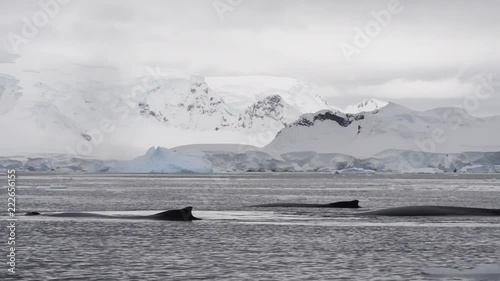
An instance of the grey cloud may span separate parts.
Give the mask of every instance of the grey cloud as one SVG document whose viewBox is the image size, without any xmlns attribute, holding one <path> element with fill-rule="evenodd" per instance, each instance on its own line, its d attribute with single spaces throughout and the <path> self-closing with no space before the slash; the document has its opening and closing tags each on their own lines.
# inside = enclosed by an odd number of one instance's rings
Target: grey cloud
<svg viewBox="0 0 500 281">
<path fill-rule="evenodd" d="M 457 97 L 467 95 L 469 79 L 478 73 L 500 73 L 500 54 L 497 49 L 500 44 L 500 19 L 497 15 L 500 2 L 491 0 L 473 1 L 415 1 L 401 0 L 403 12 L 392 16 L 392 22 L 348 63 L 338 46 L 343 42 L 353 43 L 354 28 L 362 28 L 373 19 L 369 12 L 386 9 L 389 0 L 364 1 L 298 0 L 244 0 L 225 14 L 224 20 L 220 19 L 214 7 L 214 1 L 196 0 L 169 0 L 121 1 L 73 0 L 21 50 L 22 61 L 0 50 L 0 62 L 15 62 L 16 67 L 44 69 L 47 65 L 64 64 L 107 65 L 118 68 L 148 65 L 158 65 L 208 76 L 257 75 L 289 76 L 315 83 L 327 89 L 324 94 L 330 96 L 341 104 L 350 101 L 352 97 L 367 97 L 375 95 L 405 102 L 416 98 L 431 105 L 438 99 L 448 100 L 453 95 Z M 22 26 L 22 17 L 29 17 L 40 9 L 38 1 L 23 1 L 7 0 L 0 3 L 0 37 L 4 38 L 10 32 L 18 32 Z M 399 91 L 403 93 L 398 99 L 394 93 Z M 433 88 L 437 94 L 429 96 Z"/>
</svg>

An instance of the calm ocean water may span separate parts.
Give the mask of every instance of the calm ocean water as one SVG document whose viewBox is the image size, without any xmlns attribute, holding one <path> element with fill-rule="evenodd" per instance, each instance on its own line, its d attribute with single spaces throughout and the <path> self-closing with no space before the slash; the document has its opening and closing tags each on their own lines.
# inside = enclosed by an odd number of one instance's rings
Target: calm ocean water
<svg viewBox="0 0 500 281">
<path fill-rule="evenodd" d="M 356 216 L 358 212 L 389 207 L 413 205 L 444 205 L 500 208 L 500 175 L 377 175 L 373 176 L 313 174 L 240 174 L 218 176 L 196 175 L 80 175 L 76 176 L 22 175 L 18 181 L 16 204 L 19 219 L 16 230 L 16 275 L 7 275 L 6 253 L 3 259 L 0 280 L 281 280 L 482 280 L 462 278 L 436 278 L 424 274 L 423 270 L 429 267 L 470 268 L 483 264 L 500 263 L 500 217 L 433 217 L 393 218 Z M 193 214 L 204 220 L 191 222 L 148 221 L 33 217 L 20 217 L 24 211 L 56 212 L 81 211 L 111 214 L 146 214 L 193 205 Z M 354 199 L 360 200 L 361 210 L 336 209 L 254 208 L 248 205 L 278 202 L 326 203 Z M 6 225 L 7 198 L 4 187 L 0 200 L 5 205 L 1 210 L 1 226 Z M 7 230 L 3 227 L 1 234 L 7 242 Z"/>
</svg>

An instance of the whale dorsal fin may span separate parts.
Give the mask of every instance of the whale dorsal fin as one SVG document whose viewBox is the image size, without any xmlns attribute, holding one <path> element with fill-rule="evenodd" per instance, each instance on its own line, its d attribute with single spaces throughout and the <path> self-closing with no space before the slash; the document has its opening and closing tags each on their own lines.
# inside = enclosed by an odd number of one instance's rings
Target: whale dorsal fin
<svg viewBox="0 0 500 281">
<path fill-rule="evenodd" d="M 161 220 L 175 220 L 184 221 L 199 220 L 201 219 L 195 217 L 192 215 L 192 211 L 193 207 L 189 206 L 182 209 L 174 210 L 169 210 L 152 215 L 151 217 Z"/>
</svg>

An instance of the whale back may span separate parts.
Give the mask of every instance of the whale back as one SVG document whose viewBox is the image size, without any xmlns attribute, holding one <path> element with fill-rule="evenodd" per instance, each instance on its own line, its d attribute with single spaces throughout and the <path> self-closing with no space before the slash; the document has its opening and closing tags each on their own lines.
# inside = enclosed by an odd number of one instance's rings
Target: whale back
<svg viewBox="0 0 500 281">
<path fill-rule="evenodd" d="M 320 204 L 298 203 L 284 203 L 282 202 L 278 203 L 274 203 L 249 206 L 252 207 L 292 207 L 313 208 L 360 208 L 358 200 L 353 200 L 351 201 L 342 201 L 325 204 Z"/>
<path fill-rule="evenodd" d="M 186 208 L 175 210 L 170 210 L 158 213 L 148 217 L 158 220 L 164 220 L 179 221 L 183 221 L 202 220 L 198 218 L 197 218 L 192 215 L 192 207 L 184 207 Z"/>
<path fill-rule="evenodd" d="M 132 215 L 107 215 L 91 213 L 64 213 L 48 214 L 44 214 L 44 216 L 56 217 L 69 218 L 94 218 L 117 219 L 142 219 L 174 221 L 183 221 L 202 220 L 197 218 L 192 215 L 192 207 L 186 207 L 186 208 L 174 210 L 169 210 L 152 215 L 148 216 Z M 33 211 L 25 213 L 26 216 L 37 216 L 42 214 L 38 212 Z"/>
<path fill-rule="evenodd" d="M 353 200 L 351 201 L 344 201 L 336 202 L 328 204 L 328 207 L 337 208 L 360 208 L 359 204 L 359 200 Z"/>
</svg>

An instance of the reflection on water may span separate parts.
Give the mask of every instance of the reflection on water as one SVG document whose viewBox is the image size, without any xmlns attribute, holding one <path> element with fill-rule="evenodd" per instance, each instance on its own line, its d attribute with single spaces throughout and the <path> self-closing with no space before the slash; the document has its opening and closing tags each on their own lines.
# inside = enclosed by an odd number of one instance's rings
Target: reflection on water
<svg viewBox="0 0 500 281">
<path fill-rule="evenodd" d="M 491 176 L 449 177 L 441 176 L 354 176 L 301 174 L 289 175 L 175 176 L 144 175 L 140 176 L 74 176 L 70 177 L 22 176 L 18 183 L 24 187 L 18 190 L 18 211 L 65 212 L 85 211 L 111 215 L 130 214 L 147 215 L 168 209 L 194 206 L 193 215 L 204 219 L 193 223 L 90 218 L 86 219 L 38 217 L 24 217 L 18 222 L 17 237 L 18 272 L 15 279 L 6 274 L 6 269 L 0 272 L 0 280 L 194 280 L 202 279 L 225 280 L 437 280 L 423 273 L 424 268 L 437 267 L 461 269 L 500 262 L 500 219 L 492 217 L 435 217 L 429 218 L 359 217 L 356 212 L 388 207 L 421 204 L 472 206 L 499 209 L 500 182 Z M 255 204 L 298 201 L 310 203 L 324 203 L 359 199 L 362 210 L 343 209 L 263 208 L 247 207 Z M 466 276 L 445 277 L 438 280 L 474 280 Z"/>
</svg>

